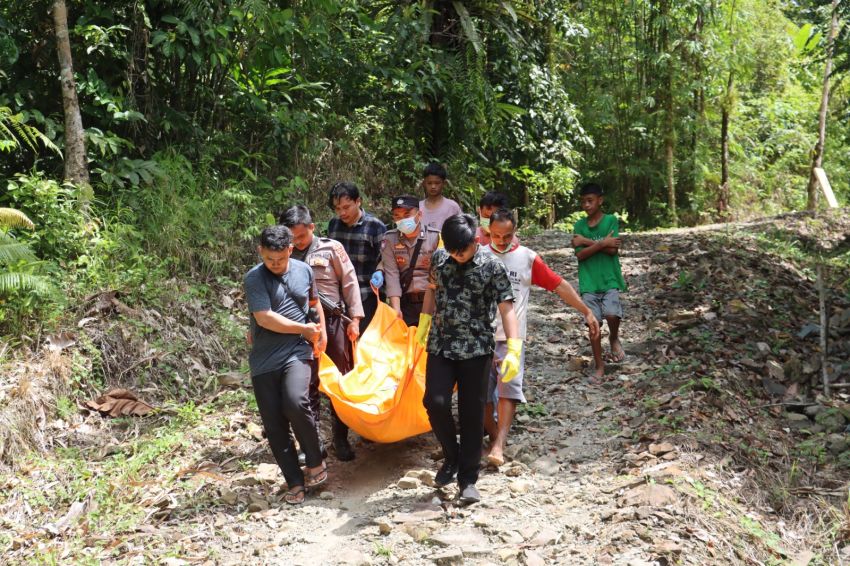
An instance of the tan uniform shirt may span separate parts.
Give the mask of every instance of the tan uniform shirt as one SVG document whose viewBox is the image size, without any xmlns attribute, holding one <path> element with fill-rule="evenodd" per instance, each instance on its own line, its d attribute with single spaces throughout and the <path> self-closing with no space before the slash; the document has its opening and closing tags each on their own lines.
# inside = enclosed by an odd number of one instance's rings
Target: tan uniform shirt
<svg viewBox="0 0 850 566">
<path fill-rule="evenodd" d="M 306 263 L 312 268 L 318 291 L 335 303 L 339 302 L 341 296 L 347 308 L 347 316 L 352 317 L 363 317 L 364 313 L 361 300 L 358 280 L 352 263 L 342 245 L 335 240 L 314 236 L 310 246 L 304 251 L 293 249 L 292 257 Z"/>
<path fill-rule="evenodd" d="M 423 292 L 428 288 L 428 274 L 431 262 L 431 257 L 434 251 L 443 246 L 440 233 L 437 229 L 420 224 L 420 232 L 418 238 L 412 239 L 405 236 L 396 229 L 388 230 L 385 235 L 382 251 L 382 259 L 385 278 L 386 292 L 388 297 L 399 297 L 403 295 L 400 283 L 400 274 L 408 268 L 413 255 L 416 243 L 419 239 L 424 239 L 419 253 L 411 282 L 406 292 L 410 293 Z"/>
</svg>

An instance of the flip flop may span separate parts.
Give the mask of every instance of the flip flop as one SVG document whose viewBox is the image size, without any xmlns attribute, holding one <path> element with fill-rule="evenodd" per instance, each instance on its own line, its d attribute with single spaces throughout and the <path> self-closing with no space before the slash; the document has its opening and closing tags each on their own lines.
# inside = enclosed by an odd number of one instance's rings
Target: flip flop
<svg viewBox="0 0 850 566">
<path fill-rule="evenodd" d="M 606 356 L 606 361 L 609 363 L 620 363 L 624 361 L 626 357 L 626 354 L 621 345 L 618 353 L 613 351 L 609 352 Z"/>
<path fill-rule="evenodd" d="M 290 505 L 299 505 L 304 503 L 306 495 L 306 488 L 302 485 L 296 485 L 289 490 L 285 492 L 283 498 L 286 503 Z"/>
<path fill-rule="evenodd" d="M 307 474 L 305 477 L 305 487 L 308 489 L 314 488 L 323 484 L 328 480 L 328 475 L 327 466 L 325 465 L 321 470 L 312 474 Z"/>
</svg>

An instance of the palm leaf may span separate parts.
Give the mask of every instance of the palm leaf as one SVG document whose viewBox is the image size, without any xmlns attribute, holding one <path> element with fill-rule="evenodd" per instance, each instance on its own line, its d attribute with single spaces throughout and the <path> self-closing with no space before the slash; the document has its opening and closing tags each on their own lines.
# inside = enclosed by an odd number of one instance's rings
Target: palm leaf
<svg viewBox="0 0 850 566">
<path fill-rule="evenodd" d="M 33 222 L 22 212 L 18 210 L 10 208 L 4 208 L 0 207 L 0 227 L 5 227 L 12 228 L 19 227 L 34 228 Z"/>
<path fill-rule="evenodd" d="M 453 5 L 459 17 L 466 38 L 473 46 L 478 53 L 483 52 L 483 46 L 474 21 L 470 15 L 465 5 L 460 1 L 453 1 Z"/>
<path fill-rule="evenodd" d="M 31 274 L 6 272 L 0 272 L 0 293 L 3 293 L 15 290 L 31 290 L 39 292 L 49 292 L 51 288 L 49 281 L 45 277 Z"/>
</svg>

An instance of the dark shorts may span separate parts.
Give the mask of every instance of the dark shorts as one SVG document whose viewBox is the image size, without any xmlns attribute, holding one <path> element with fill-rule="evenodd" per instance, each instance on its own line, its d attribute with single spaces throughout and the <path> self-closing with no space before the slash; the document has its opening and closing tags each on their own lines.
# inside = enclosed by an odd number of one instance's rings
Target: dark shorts
<svg viewBox="0 0 850 566">
<path fill-rule="evenodd" d="M 525 354 L 525 345 L 523 345 L 521 355 L 519 372 L 512 380 L 506 383 L 501 381 L 501 375 L 499 371 L 501 364 L 507 353 L 507 341 L 497 341 L 495 347 L 492 366 L 490 370 L 488 388 L 487 402 L 496 405 L 500 398 L 508 399 L 516 401 L 520 403 L 527 403 L 523 393 L 523 385 Z"/>
<path fill-rule="evenodd" d="M 581 296 L 582 300 L 589 308 L 600 323 L 607 317 L 612 317 L 623 318 L 623 310 L 618 289 L 613 289 L 600 293 L 583 293 Z"/>
</svg>

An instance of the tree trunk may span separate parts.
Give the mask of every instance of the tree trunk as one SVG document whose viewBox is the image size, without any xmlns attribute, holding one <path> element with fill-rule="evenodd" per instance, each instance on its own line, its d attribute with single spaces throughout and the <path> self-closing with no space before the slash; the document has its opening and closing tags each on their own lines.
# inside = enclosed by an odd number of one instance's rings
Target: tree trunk
<svg viewBox="0 0 850 566">
<path fill-rule="evenodd" d="M 676 200 L 674 153 L 675 136 L 673 110 L 674 106 L 673 79 L 673 66 L 672 53 L 670 53 L 669 30 L 669 1 L 661 1 L 661 15 L 663 22 L 661 29 L 660 46 L 662 51 L 671 55 L 666 62 L 667 67 L 664 71 L 665 106 L 664 127 L 665 164 L 668 199 L 668 208 L 671 222 L 674 226 L 678 225 L 678 218 Z"/>
<path fill-rule="evenodd" d="M 678 219 L 676 199 L 675 177 L 674 158 L 674 145 L 673 136 L 671 131 L 672 127 L 672 111 L 668 111 L 668 116 L 667 121 L 671 123 L 668 127 L 669 128 L 665 137 L 665 153 L 666 173 L 668 192 L 668 204 L 671 221 L 674 227 L 678 225 Z"/>
<path fill-rule="evenodd" d="M 441 160 L 443 151 L 444 139 L 446 128 L 445 123 L 445 117 L 441 107 L 442 103 L 442 93 L 435 93 L 428 97 L 429 107 L 426 111 L 428 115 L 430 138 L 428 148 L 430 159 Z M 443 0 L 437 0 L 429 3 L 428 9 L 433 10 L 429 40 L 431 47 L 438 49 L 447 49 L 450 44 L 448 31 L 451 24 L 450 14 L 452 9 L 450 2 Z"/>
<path fill-rule="evenodd" d="M 728 209 L 729 197 L 729 127 L 730 111 L 733 81 L 733 71 L 730 70 L 727 82 L 726 95 L 722 108 L 721 125 L 721 180 L 718 194 L 717 205 L 717 211 L 720 216 L 725 216 Z"/>
<path fill-rule="evenodd" d="M 818 188 L 818 183 L 814 170 L 821 167 L 825 142 L 826 122 L 829 100 L 829 82 L 832 66 L 832 59 L 835 36 L 837 31 L 838 9 L 839 0 L 832 0 L 831 24 L 826 47 L 826 58 L 822 94 L 819 111 L 818 132 L 818 141 L 814 149 L 811 170 L 807 190 L 807 209 L 813 211 L 817 209 L 819 197 Z"/>
<path fill-rule="evenodd" d="M 65 139 L 64 179 L 79 185 L 89 185 L 84 133 L 74 78 L 71 51 L 68 32 L 67 11 L 64 0 L 55 0 L 52 9 L 55 28 L 64 113 Z"/>
</svg>

